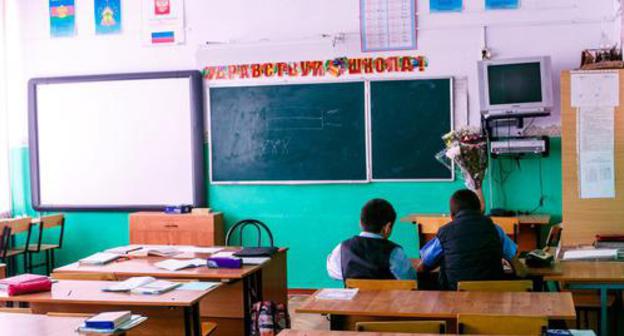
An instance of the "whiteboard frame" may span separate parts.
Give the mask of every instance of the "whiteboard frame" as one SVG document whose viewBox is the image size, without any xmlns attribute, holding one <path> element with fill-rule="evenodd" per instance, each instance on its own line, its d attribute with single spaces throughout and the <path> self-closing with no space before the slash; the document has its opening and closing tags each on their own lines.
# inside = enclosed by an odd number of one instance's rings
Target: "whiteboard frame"
<svg viewBox="0 0 624 336">
<path fill-rule="evenodd" d="M 204 100 L 203 77 L 199 71 L 189 70 L 184 71 L 109 74 L 39 78 L 31 78 L 28 83 L 28 102 L 30 177 L 32 206 L 37 211 L 126 211 L 149 210 L 162 210 L 171 204 L 138 205 L 126 204 L 96 205 L 46 204 L 41 204 L 38 134 L 37 105 L 37 85 L 74 83 L 103 82 L 111 81 L 188 78 L 190 86 L 189 90 L 191 115 L 191 136 L 193 195 L 193 206 L 198 207 L 206 206 L 206 195 L 207 195 L 205 174 L 204 135 Z"/>
<path fill-rule="evenodd" d="M 211 116 L 210 93 L 210 89 L 215 88 L 243 87 L 273 86 L 286 84 L 290 85 L 325 84 L 358 83 L 362 83 L 364 87 L 364 113 L 365 129 L 364 127 L 365 136 L 369 133 L 370 129 L 367 121 L 368 115 L 366 106 L 368 101 L 367 96 L 366 81 L 360 78 L 354 78 L 343 80 L 334 80 L 330 79 L 314 80 L 289 81 L 285 80 L 276 82 L 255 82 L 243 83 L 239 82 L 231 83 L 220 83 L 216 85 L 206 85 L 206 94 L 207 126 L 209 150 L 209 183 L 215 185 L 301 185 L 324 184 L 365 184 L 371 182 L 369 177 L 371 176 L 370 166 L 370 143 L 365 140 L 365 178 L 361 180 L 264 180 L 242 181 L 214 181 L 213 177 L 212 144 L 213 144 L 212 137 L 211 124 L 212 120 Z"/>
<path fill-rule="evenodd" d="M 429 80 L 435 79 L 448 79 L 450 82 L 450 116 L 449 114 L 450 122 L 450 127 L 449 132 L 454 130 L 454 77 L 450 76 L 435 76 L 433 77 L 418 77 L 396 78 L 390 78 L 372 79 L 368 81 L 369 95 L 370 95 L 370 82 L 397 81 Z M 451 162 L 451 178 L 435 179 L 376 179 L 372 177 L 374 167 L 371 166 L 371 176 L 370 181 L 373 182 L 455 182 L 455 166 L 454 162 Z M 369 118 L 372 118 L 372 110 L 369 105 Z M 371 145 L 369 155 L 371 158 L 371 165 L 372 163 L 372 147 Z M 369 136 L 372 137 L 372 127 Z M 441 149 L 443 144 L 441 141 Z M 442 139 L 441 135 L 440 139 Z"/>
</svg>

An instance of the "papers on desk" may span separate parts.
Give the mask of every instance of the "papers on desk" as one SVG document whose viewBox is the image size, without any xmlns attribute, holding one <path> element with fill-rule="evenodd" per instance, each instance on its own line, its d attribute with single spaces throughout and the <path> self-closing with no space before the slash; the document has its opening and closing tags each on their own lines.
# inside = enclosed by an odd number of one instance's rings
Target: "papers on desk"
<svg viewBox="0 0 624 336">
<path fill-rule="evenodd" d="M 87 257 L 80 260 L 79 263 L 83 265 L 103 265 L 115 260 L 121 257 L 120 255 L 115 253 L 99 252 Z"/>
<path fill-rule="evenodd" d="M 197 258 L 193 259 L 169 259 L 162 261 L 154 263 L 156 267 L 170 271 L 176 271 L 187 268 L 205 266 L 207 265 L 207 261 L 204 259 Z"/>
<path fill-rule="evenodd" d="M 182 253 L 177 247 L 165 245 L 153 245 L 151 246 L 142 246 L 141 249 L 129 252 L 128 255 L 135 256 L 144 257 L 148 256 L 171 257 L 176 255 Z"/>
<path fill-rule="evenodd" d="M 323 289 L 314 295 L 316 299 L 327 300 L 349 300 L 353 299 L 358 292 L 357 288 L 352 289 Z"/>
<path fill-rule="evenodd" d="M 193 281 L 191 282 L 183 283 L 179 288 L 178 286 L 178 290 L 192 290 L 205 291 L 213 288 L 218 286 L 220 284 L 217 282 L 207 282 L 197 281 Z"/>
<path fill-rule="evenodd" d="M 158 280 L 152 277 L 133 277 L 124 281 L 115 283 L 107 288 L 103 288 L 102 291 L 109 292 L 129 292 L 137 294 L 161 294 L 169 291 L 181 285 L 182 284 L 163 280 Z"/>
<path fill-rule="evenodd" d="M 618 255 L 618 249 L 579 249 L 575 250 L 571 250 L 565 251 L 563 256 L 563 260 L 593 260 L 597 259 L 606 260 L 613 260 L 617 259 Z"/>
</svg>

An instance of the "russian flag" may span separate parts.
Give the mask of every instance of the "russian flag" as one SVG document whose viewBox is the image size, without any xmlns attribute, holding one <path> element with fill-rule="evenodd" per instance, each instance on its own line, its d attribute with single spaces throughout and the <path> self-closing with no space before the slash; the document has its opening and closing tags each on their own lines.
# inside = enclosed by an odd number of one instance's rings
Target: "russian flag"
<svg viewBox="0 0 624 336">
<path fill-rule="evenodd" d="M 171 43 L 175 42 L 174 32 L 172 31 L 167 31 L 163 32 L 152 32 L 151 35 L 151 39 L 153 44 L 166 43 Z"/>
</svg>

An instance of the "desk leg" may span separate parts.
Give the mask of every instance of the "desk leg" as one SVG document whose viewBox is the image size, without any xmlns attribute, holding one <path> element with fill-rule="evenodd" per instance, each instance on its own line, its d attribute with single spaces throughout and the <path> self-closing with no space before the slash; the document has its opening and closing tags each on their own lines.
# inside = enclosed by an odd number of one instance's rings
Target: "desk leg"
<svg viewBox="0 0 624 336">
<path fill-rule="evenodd" d="M 262 291 L 262 270 L 259 270 L 254 273 L 248 276 L 243 278 L 244 296 L 244 327 L 245 335 L 251 335 L 251 310 L 254 303 L 259 302 L 263 300 Z"/>
<path fill-rule="evenodd" d="M 192 332 L 191 319 L 192 311 L 191 313 L 192 308 L 190 307 L 184 307 L 183 310 L 184 318 L 184 322 L 185 336 L 193 336 Z"/>
<path fill-rule="evenodd" d="M 191 308 L 192 312 L 193 334 L 195 336 L 202 336 L 201 327 L 201 322 L 199 308 L 199 303 L 194 303 Z"/>
<path fill-rule="evenodd" d="M 609 335 L 608 330 L 608 305 L 607 288 L 601 286 L 600 291 L 601 313 L 601 321 L 600 319 L 601 327 L 601 335 L 607 336 Z"/>
</svg>

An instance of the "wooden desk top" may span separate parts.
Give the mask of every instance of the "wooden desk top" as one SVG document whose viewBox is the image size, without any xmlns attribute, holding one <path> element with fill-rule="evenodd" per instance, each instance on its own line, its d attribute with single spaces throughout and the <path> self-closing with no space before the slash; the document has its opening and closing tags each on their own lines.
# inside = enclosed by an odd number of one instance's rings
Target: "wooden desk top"
<svg viewBox="0 0 624 336">
<path fill-rule="evenodd" d="M 438 336 L 441 334 L 427 334 L 399 333 L 373 332 L 366 332 L 344 331 L 333 331 L 311 330 L 295 330 L 287 329 L 289 330 L 284 330 L 277 336 Z M 462 335 L 465 336 L 480 336 L 478 335 Z M 491 336 L 503 336 L 501 335 L 488 335 Z M 446 334 L 444 335 L 450 336 L 450 334 Z"/>
<path fill-rule="evenodd" d="M 536 214 L 532 215 L 520 215 L 516 217 L 519 219 L 519 224 L 524 225 L 548 225 L 550 222 L 551 216 L 546 214 Z M 411 223 L 413 224 L 417 223 L 419 219 L 434 219 L 438 220 L 442 218 L 448 219 L 445 221 L 450 223 L 450 216 L 443 214 L 411 214 L 407 216 L 402 218 L 401 222 Z"/>
<path fill-rule="evenodd" d="M 47 292 L 10 296 L 4 291 L 0 291 L 0 302 L 54 303 L 59 304 L 86 304 L 109 305 L 146 306 L 176 306 L 187 307 L 197 302 L 201 299 L 216 287 L 206 291 L 190 290 L 180 290 L 176 289 L 160 295 L 148 295 L 124 293 L 119 293 L 103 292 L 102 289 L 111 285 L 113 282 L 101 281 L 60 280 L 52 285 L 52 290 Z"/>
<path fill-rule="evenodd" d="M 624 262 L 590 261 L 563 261 L 556 264 L 554 268 L 549 272 L 545 270 L 543 275 L 545 280 L 568 282 L 597 283 L 624 283 Z"/>
<path fill-rule="evenodd" d="M 487 292 L 422 291 L 414 291 L 396 290 L 394 291 L 361 291 L 351 300 L 320 300 L 312 296 L 306 300 L 302 306 L 295 311 L 299 313 L 333 314 L 340 315 L 407 317 L 436 318 L 456 318 L 457 314 L 499 314 L 513 316 L 544 316 L 550 319 L 572 320 L 577 318 L 571 293 L 552 293 L 510 292 L 501 293 Z"/>
<path fill-rule="evenodd" d="M 46 335 L 49 336 L 59 336 L 78 335 L 75 331 L 77 327 L 81 326 L 84 322 L 84 318 L 76 317 L 52 317 L 45 315 L 10 313 L 0 313 L 0 329 L 3 335 L 20 336 Z"/>
<path fill-rule="evenodd" d="M 162 278 L 196 279 L 205 280 L 240 279 L 258 270 L 262 266 L 258 265 L 246 265 L 239 269 L 216 269 L 205 267 L 188 268 L 176 271 L 170 271 L 158 268 L 152 264 L 167 259 L 160 257 L 142 257 L 112 262 L 105 265 L 81 265 L 77 262 L 55 269 L 53 273 L 105 273 L 114 274 L 118 277 L 147 276 L 152 276 Z"/>
</svg>

